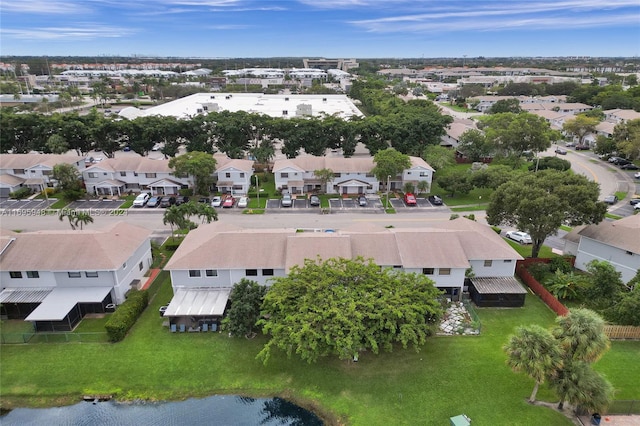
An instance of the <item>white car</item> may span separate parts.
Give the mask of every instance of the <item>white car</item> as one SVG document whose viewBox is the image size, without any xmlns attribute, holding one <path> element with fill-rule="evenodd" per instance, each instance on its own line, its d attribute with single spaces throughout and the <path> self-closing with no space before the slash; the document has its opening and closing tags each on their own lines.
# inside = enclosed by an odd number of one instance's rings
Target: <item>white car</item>
<svg viewBox="0 0 640 426">
<path fill-rule="evenodd" d="M 634 175 L 635 178 L 640 179 L 640 172 L 636 172 Z"/>
<path fill-rule="evenodd" d="M 220 207 L 222 203 L 222 198 L 219 196 L 215 196 L 212 198 L 211 205 L 213 207 Z"/>
<path fill-rule="evenodd" d="M 142 207 L 146 204 L 150 197 L 148 193 L 140 193 L 135 199 L 133 202 L 133 207 Z"/>
<path fill-rule="evenodd" d="M 238 202 L 236 206 L 239 208 L 245 208 L 248 206 L 249 198 L 244 196 L 242 197 L 240 197 Z"/>
<path fill-rule="evenodd" d="M 506 237 L 513 240 L 518 242 L 521 244 L 532 244 L 532 240 L 529 234 L 519 231 L 510 231 L 506 233 Z"/>
</svg>

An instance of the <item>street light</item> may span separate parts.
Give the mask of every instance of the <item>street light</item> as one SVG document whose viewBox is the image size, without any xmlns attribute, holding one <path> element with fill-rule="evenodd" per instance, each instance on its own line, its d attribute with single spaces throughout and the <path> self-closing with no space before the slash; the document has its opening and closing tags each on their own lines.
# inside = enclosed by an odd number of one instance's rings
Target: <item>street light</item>
<svg viewBox="0 0 640 426">
<path fill-rule="evenodd" d="M 386 207 L 387 211 L 389 207 L 389 195 L 390 177 L 392 176 L 388 175 L 387 178 L 386 198 Z"/>
<path fill-rule="evenodd" d="M 259 179 L 257 174 L 255 175 L 256 181 L 256 188 L 257 194 L 258 208 L 260 208 L 259 193 L 260 192 L 259 187 Z"/>
</svg>

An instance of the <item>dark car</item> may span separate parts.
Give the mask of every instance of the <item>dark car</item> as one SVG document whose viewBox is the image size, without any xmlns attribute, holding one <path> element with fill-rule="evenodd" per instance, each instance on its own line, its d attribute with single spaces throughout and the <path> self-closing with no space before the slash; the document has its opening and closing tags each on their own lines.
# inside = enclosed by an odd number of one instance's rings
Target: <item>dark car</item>
<svg viewBox="0 0 640 426">
<path fill-rule="evenodd" d="M 321 202 L 320 198 L 316 195 L 311 195 L 309 199 L 309 202 L 310 206 L 320 206 Z"/>
<path fill-rule="evenodd" d="M 589 145 L 587 145 L 579 144 L 575 146 L 575 150 L 588 150 L 590 149 Z"/>
<path fill-rule="evenodd" d="M 187 196 L 179 196 L 175 198 L 175 203 L 176 205 L 180 205 L 188 202 L 189 201 L 189 197 Z"/>
<path fill-rule="evenodd" d="M 634 206 L 638 204 L 640 204 L 640 198 L 634 198 L 636 199 L 631 199 L 629 203 L 630 205 Z"/>
<path fill-rule="evenodd" d="M 563 155 L 567 155 L 567 150 L 563 148 L 559 147 L 554 151 L 558 154 Z"/>
<path fill-rule="evenodd" d="M 208 198 L 206 197 L 202 197 L 198 199 L 199 203 L 210 204 L 211 202 L 212 201 Z"/>
<path fill-rule="evenodd" d="M 366 207 L 368 202 L 368 201 L 365 195 L 360 195 L 358 198 L 358 202 L 359 206 Z"/>
<path fill-rule="evenodd" d="M 148 199 L 146 206 L 149 207 L 154 208 L 159 206 L 161 199 L 160 197 L 155 197 L 155 196 Z"/>
<path fill-rule="evenodd" d="M 605 202 L 604 203 L 611 205 L 616 204 L 618 201 L 618 197 L 614 195 L 612 195 L 605 197 L 603 201 Z"/>
<path fill-rule="evenodd" d="M 171 196 L 164 196 L 160 201 L 160 207 L 165 208 L 167 208 L 175 204 L 176 202 L 176 198 Z"/>
<path fill-rule="evenodd" d="M 442 198 L 437 195 L 430 195 L 428 198 L 429 202 L 433 205 L 442 205 L 443 203 Z"/>
<path fill-rule="evenodd" d="M 620 168 L 624 170 L 640 170 L 640 167 L 632 163 L 627 163 L 629 164 L 622 164 Z"/>
</svg>

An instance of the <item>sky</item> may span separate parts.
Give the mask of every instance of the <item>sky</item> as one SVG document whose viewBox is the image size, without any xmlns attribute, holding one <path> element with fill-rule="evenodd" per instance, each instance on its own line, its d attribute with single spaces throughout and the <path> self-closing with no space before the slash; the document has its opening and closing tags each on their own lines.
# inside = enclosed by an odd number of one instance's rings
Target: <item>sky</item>
<svg viewBox="0 0 640 426">
<path fill-rule="evenodd" d="M 548 56 L 636 56 L 640 54 L 640 0 L 323 0 L 3 0 L 0 4 L 0 54 L 4 55 L 201 57 L 205 58 L 268 57 L 388 58 Z"/>
</svg>

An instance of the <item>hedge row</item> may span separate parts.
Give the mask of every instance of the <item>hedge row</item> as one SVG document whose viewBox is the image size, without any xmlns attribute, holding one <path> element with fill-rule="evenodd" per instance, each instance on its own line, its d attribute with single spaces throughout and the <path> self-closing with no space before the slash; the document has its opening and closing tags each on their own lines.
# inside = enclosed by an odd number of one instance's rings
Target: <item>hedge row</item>
<svg viewBox="0 0 640 426">
<path fill-rule="evenodd" d="M 129 330 L 135 323 L 138 318 L 147 306 L 149 298 L 147 291 L 131 290 L 128 294 L 127 298 L 124 303 L 119 306 L 106 323 L 105 327 L 111 342 L 117 342 L 123 340 Z"/>
</svg>

